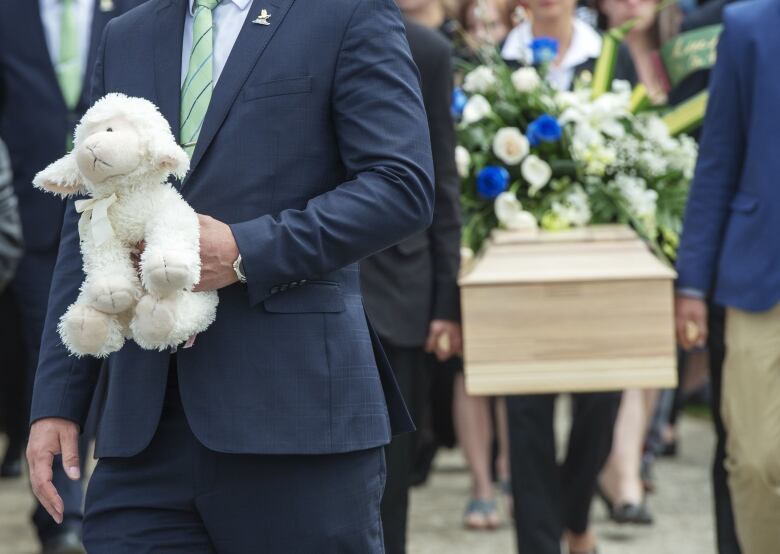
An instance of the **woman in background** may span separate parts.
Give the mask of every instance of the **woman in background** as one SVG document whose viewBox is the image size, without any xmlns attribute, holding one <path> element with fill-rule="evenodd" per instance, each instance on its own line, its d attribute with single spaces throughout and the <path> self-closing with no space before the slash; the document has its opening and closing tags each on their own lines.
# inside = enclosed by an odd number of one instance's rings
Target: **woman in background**
<svg viewBox="0 0 780 554">
<path fill-rule="evenodd" d="M 630 64 L 621 63 L 620 68 L 627 80 L 641 83 L 646 87 L 653 102 L 657 104 L 665 104 L 668 90 L 668 84 L 662 70 L 659 70 L 658 51 L 663 43 L 677 33 L 681 22 L 681 12 L 675 7 L 670 7 L 658 13 L 659 0 L 596 0 L 599 28 L 605 30 L 620 26 L 632 20 L 636 20 L 636 24 L 626 37 L 624 42 L 630 55 Z"/>
<path fill-rule="evenodd" d="M 645 501 L 645 489 L 650 487 L 651 483 L 642 479 L 642 467 L 645 438 L 656 408 L 659 390 L 634 390 L 624 391 L 614 434 L 612 451 L 600 478 L 599 495 L 605 503 L 612 519 L 618 523 L 653 524 L 653 517 Z M 631 64 L 620 64 L 633 82 L 640 82 L 646 87 L 653 102 L 660 105 L 666 102 L 668 85 L 663 74 L 659 69 L 658 49 L 679 25 L 679 11 L 670 8 L 658 14 L 659 0 L 598 0 L 596 5 L 600 27 L 606 29 L 620 26 L 635 19 L 636 24 L 626 37 L 625 41 Z"/>
<path fill-rule="evenodd" d="M 565 460 L 560 468 L 557 463 L 554 425 L 555 395 L 520 395 L 506 398 L 509 427 L 512 483 L 518 550 L 523 553 L 542 554 L 561 554 L 560 540 L 565 540 L 569 554 L 595 554 L 596 538 L 590 527 L 589 513 L 599 474 L 610 452 L 614 425 L 620 401 L 620 393 L 610 392 L 572 394 L 572 423 Z M 549 63 L 547 79 L 558 90 L 568 90 L 583 73 L 593 70 L 602 47 L 602 37 L 593 27 L 575 17 L 576 0 L 526 0 L 529 16 L 511 31 L 502 48 L 502 57 L 511 64 L 526 65 L 533 61 L 531 45 L 534 40 L 542 37 L 555 39 L 558 46 L 554 59 Z"/>
</svg>

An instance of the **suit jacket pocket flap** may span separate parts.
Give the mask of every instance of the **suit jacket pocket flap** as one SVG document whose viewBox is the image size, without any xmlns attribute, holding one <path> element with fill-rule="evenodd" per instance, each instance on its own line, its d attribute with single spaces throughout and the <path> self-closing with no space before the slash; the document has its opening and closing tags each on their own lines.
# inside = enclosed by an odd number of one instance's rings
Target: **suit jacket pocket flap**
<svg viewBox="0 0 780 554">
<path fill-rule="evenodd" d="M 427 231 L 425 231 L 409 238 L 398 244 L 397 247 L 400 253 L 404 255 L 410 255 L 426 248 L 429 246 L 429 240 Z"/>
<path fill-rule="evenodd" d="M 265 311 L 273 313 L 334 313 L 341 312 L 346 309 L 341 287 L 338 283 L 324 282 L 310 282 L 301 286 L 293 288 L 274 294 L 264 301 Z"/>
<path fill-rule="evenodd" d="M 310 92 L 311 90 L 311 76 L 304 76 L 304 77 L 276 80 L 253 85 L 247 85 L 244 89 L 244 100 L 252 100 L 267 97 Z"/>
<path fill-rule="evenodd" d="M 731 203 L 730 206 L 733 211 L 748 213 L 754 211 L 758 205 L 758 199 L 748 194 L 740 192 L 736 194 Z"/>
</svg>

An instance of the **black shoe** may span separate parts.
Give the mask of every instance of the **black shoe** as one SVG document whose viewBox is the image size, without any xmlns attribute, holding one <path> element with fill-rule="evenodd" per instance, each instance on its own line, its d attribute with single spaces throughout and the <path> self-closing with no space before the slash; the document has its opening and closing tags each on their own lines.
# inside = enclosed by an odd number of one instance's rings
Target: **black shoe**
<svg viewBox="0 0 780 554">
<path fill-rule="evenodd" d="M 615 522 L 619 524 L 651 525 L 655 522 L 652 514 L 645 504 L 639 504 L 641 505 L 626 503 L 614 507 L 611 514 L 611 519 Z"/>
<path fill-rule="evenodd" d="M 614 505 L 611 499 L 607 495 L 605 491 L 602 487 L 600 483 L 597 483 L 595 492 L 597 496 L 604 504 L 610 518 L 613 519 Z"/>
<path fill-rule="evenodd" d="M 0 478 L 19 478 L 22 474 L 22 452 L 20 447 L 10 445 L 7 449 L 0 468 Z"/>
<path fill-rule="evenodd" d="M 48 539 L 43 543 L 42 554 L 87 554 L 83 545 L 78 532 L 74 530 L 66 530 Z"/>
</svg>

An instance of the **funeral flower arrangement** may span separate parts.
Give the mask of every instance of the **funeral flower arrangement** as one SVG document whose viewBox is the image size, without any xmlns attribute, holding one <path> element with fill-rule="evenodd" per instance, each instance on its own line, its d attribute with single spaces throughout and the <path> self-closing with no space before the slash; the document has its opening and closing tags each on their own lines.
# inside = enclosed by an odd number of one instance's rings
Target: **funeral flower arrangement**
<svg viewBox="0 0 780 554">
<path fill-rule="evenodd" d="M 465 245 L 476 252 L 495 227 L 533 232 L 538 229 L 555 230 L 601 223 L 629 223 L 661 258 L 674 261 L 684 208 L 697 154 L 696 141 L 685 135 L 674 136 L 657 111 L 643 111 L 647 97 L 641 86 L 632 91 L 627 82 L 616 81 L 602 68 L 615 60 L 600 59 L 594 77 L 581 79 L 571 92 L 558 92 L 544 81 L 545 68 L 557 54 L 557 45 L 553 39 L 536 39 L 532 45 L 533 65 L 514 70 L 499 59 L 490 59 L 466 74 L 461 88 L 454 91 L 452 109 L 458 123 L 459 144 L 456 150 L 456 160 L 462 183 Z"/>
</svg>

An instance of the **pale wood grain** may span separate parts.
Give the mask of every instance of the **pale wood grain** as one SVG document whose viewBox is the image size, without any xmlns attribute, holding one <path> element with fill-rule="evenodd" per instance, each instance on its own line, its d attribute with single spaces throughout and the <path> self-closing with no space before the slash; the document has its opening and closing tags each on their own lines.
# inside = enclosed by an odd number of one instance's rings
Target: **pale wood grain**
<svg viewBox="0 0 780 554">
<path fill-rule="evenodd" d="M 676 352 L 673 327 L 673 271 L 656 259 L 636 237 L 616 240 L 614 235 L 604 233 L 605 240 L 569 241 L 490 244 L 477 261 L 472 271 L 461 280 L 466 375 L 468 391 L 474 394 L 499 394 L 671 387 L 676 384 Z"/>
</svg>

